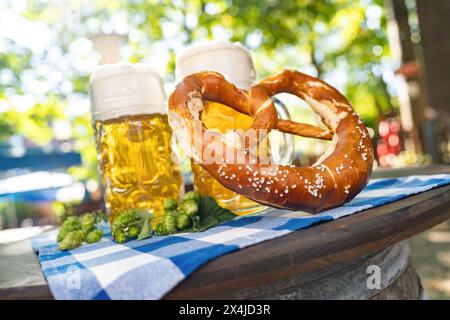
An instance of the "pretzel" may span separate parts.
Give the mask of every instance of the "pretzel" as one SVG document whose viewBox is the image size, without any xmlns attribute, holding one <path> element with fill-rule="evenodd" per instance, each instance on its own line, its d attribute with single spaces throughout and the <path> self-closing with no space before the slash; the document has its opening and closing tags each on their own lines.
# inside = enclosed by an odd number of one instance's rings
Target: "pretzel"
<svg viewBox="0 0 450 320">
<path fill-rule="evenodd" d="M 368 131 L 345 97 L 334 88 L 321 80 L 296 71 L 285 70 L 277 75 L 269 77 L 252 86 L 248 92 L 239 89 L 225 80 L 221 74 L 206 71 L 189 75 L 179 83 L 169 99 L 169 121 L 185 151 L 225 187 L 262 204 L 278 208 L 307 211 L 313 214 L 342 205 L 356 196 L 366 185 L 371 174 L 373 159 L 372 143 Z M 259 158 L 251 162 L 246 144 L 243 148 L 237 148 L 226 141 L 226 137 L 211 142 L 199 140 L 191 137 L 196 125 L 200 120 L 205 100 L 221 103 L 254 118 L 251 128 L 269 131 L 275 129 L 300 136 L 331 140 L 331 143 L 316 163 L 308 167 L 287 166 L 261 162 Z M 329 130 L 288 120 L 279 120 L 271 97 L 281 92 L 293 94 L 304 100 L 322 120 Z M 212 155 L 220 148 L 237 156 L 244 156 L 244 163 L 231 163 L 224 161 L 210 163 L 204 159 L 205 152 L 210 151 Z M 199 129 L 203 134 L 211 130 L 206 128 L 202 122 Z"/>
</svg>

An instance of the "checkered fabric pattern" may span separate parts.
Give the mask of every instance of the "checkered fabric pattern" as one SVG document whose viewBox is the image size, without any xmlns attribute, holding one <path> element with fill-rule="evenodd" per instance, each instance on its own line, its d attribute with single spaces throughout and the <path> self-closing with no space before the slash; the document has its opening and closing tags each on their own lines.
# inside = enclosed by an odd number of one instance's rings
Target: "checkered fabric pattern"
<svg viewBox="0 0 450 320">
<path fill-rule="evenodd" d="M 319 222 L 332 220 L 391 202 L 450 183 L 450 173 L 441 175 L 417 176 L 372 180 L 362 192 L 350 202 L 341 207 L 326 211 L 316 215 L 310 215 L 306 213 L 272 209 L 258 215 L 240 217 L 200 233 L 182 233 L 166 236 L 155 236 L 149 239 L 118 244 L 112 241 L 108 227 L 105 227 L 105 237 L 99 242 L 68 251 L 59 251 L 55 240 L 56 233 L 42 235 L 33 239 L 33 247 L 38 252 L 39 260 L 53 296 L 57 299 L 158 299 L 162 297 L 195 270 L 210 260 L 222 255 L 308 227 Z"/>
</svg>

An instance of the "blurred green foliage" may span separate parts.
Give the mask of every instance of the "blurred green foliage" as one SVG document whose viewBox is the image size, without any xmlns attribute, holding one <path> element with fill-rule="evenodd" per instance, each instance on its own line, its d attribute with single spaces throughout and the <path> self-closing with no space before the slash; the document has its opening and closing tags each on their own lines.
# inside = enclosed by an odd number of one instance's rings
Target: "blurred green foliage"
<svg viewBox="0 0 450 320">
<path fill-rule="evenodd" d="M 46 145 L 53 137 L 52 123 L 56 119 L 68 119 L 72 127 L 71 135 L 75 142 L 74 148 L 82 153 L 84 166 L 80 168 L 73 168 L 69 171 L 82 180 L 97 176 L 96 157 L 93 135 L 88 111 L 75 115 L 66 113 L 67 105 L 74 96 L 87 101 L 87 91 L 88 78 L 95 66 L 86 62 L 93 52 L 80 54 L 74 51 L 72 45 L 78 40 L 104 33 L 117 33 L 126 35 L 124 57 L 133 63 L 148 59 L 156 52 L 166 58 L 158 64 L 164 64 L 166 82 L 174 82 L 175 53 L 183 47 L 200 39 L 227 39 L 241 42 L 253 52 L 259 77 L 263 77 L 286 68 L 299 69 L 330 81 L 343 91 L 369 126 L 375 127 L 377 120 L 381 115 L 389 113 L 396 107 L 396 99 L 390 95 L 382 70 L 386 69 L 390 53 L 386 37 L 383 0 L 283 0 L 248 0 L 184 1 L 152 0 L 68 1 L 68 6 L 56 5 L 56 1 L 28 0 L 26 8 L 19 13 L 28 21 L 45 24 L 53 35 L 51 45 L 39 54 L 10 40 L 5 41 L 0 56 L 0 70 L 9 69 L 11 75 L 7 81 L 0 82 L 0 140 L 4 140 L 15 134 L 22 135 L 40 145 Z M 25 94 L 23 75 L 43 65 L 51 71 L 61 73 L 61 78 L 35 101 L 33 106 L 25 111 L 13 103 L 11 96 Z M 44 72 L 35 76 L 44 81 L 49 74 Z"/>
</svg>

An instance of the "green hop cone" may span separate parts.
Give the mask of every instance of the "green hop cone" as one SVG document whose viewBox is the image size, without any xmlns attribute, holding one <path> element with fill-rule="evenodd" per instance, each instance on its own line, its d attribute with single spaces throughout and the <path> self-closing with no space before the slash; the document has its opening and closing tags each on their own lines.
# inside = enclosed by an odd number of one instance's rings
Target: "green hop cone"
<svg viewBox="0 0 450 320">
<path fill-rule="evenodd" d="M 138 217 L 135 211 L 131 210 L 123 213 L 122 213 L 114 219 L 113 223 L 113 227 L 121 227 L 125 228 L 130 224 L 134 222 Z"/>
<path fill-rule="evenodd" d="M 198 202 L 197 202 L 193 200 L 185 200 L 183 203 L 183 209 L 186 213 L 187 215 L 192 217 L 193 216 L 197 214 L 198 212 L 199 207 Z"/>
<path fill-rule="evenodd" d="M 120 214 L 120 215 L 115 218 L 112 224 L 112 231 L 114 240 L 119 243 L 123 243 L 130 239 L 137 238 L 140 232 L 141 226 L 146 217 L 151 217 L 151 214 L 149 212 L 140 210 L 130 210 Z"/>
<path fill-rule="evenodd" d="M 164 228 L 167 234 L 171 234 L 176 232 L 176 221 L 174 213 L 166 213 L 163 218 L 163 222 Z"/>
<path fill-rule="evenodd" d="M 184 201 L 193 200 L 197 202 L 197 204 L 200 200 L 200 194 L 196 191 L 189 191 L 191 192 L 187 192 L 184 198 Z"/>
<path fill-rule="evenodd" d="M 61 227 L 61 228 L 58 233 L 57 237 L 57 241 L 58 243 L 62 241 L 66 236 L 68 234 L 73 231 L 76 231 L 81 229 L 81 225 L 79 219 L 76 217 L 68 217 L 64 222 Z"/>
<path fill-rule="evenodd" d="M 89 232 L 86 237 L 85 240 L 87 243 L 94 243 L 100 241 L 103 236 L 103 230 L 101 229 L 97 229 Z"/>
<path fill-rule="evenodd" d="M 160 236 L 168 234 L 167 233 L 167 231 L 165 230 L 163 222 L 160 223 L 156 225 L 155 230 L 156 234 Z"/>
<path fill-rule="evenodd" d="M 129 239 L 133 239 L 138 237 L 140 230 L 138 226 L 136 225 L 132 225 L 128 227 L 127 234 L 127 238 Z"/>
<path fill-rule="evenodd" d="M 126 242 L 127 240 L 126 234 L 121 230 L 120 229 L 116 229 L 115 231 L 114 229 L 113 235 L 114 241 L 121 244 Z"/>
<path fill-rule="evenodd" d="M 163 203 L 163 207 L 166 213 L 167 212 L 172 211 L 177 209 L 178 205 L 177 200 L 173 198 L 166 198 Z"/>
<path fill-rule="evenodd" d="M 167 215 L 172 215 L 176 217 L 178 215 L 178 211 L 180 210 L 176 209 L 178 210 L 165 211 L 163 217 Z"/>
<path fill-rule="evenodd" d="M 84 237 L 84 233 L 80 230 L 75 230 L 77 231 L 72 231 L 67 234 L 61 242 L 59 242 L 59 249 L 64 250 L 70 250 L 78 247 L 82 244 Z"/>
<path fill-rule="evenodd" d="M 82 231 L 86 234 L 95 229 L 96 219 L 94 215 L 90 213 L 86 213 L 80 217 L 80 222 Z"/>
<path fill-rule="evenodd" d="M 186 214 L 179 214 L 176 218 L 176 225 L 178 230 L 183 230 L 189 227 L 191 223 L 191 218 Z"/>
</svg>

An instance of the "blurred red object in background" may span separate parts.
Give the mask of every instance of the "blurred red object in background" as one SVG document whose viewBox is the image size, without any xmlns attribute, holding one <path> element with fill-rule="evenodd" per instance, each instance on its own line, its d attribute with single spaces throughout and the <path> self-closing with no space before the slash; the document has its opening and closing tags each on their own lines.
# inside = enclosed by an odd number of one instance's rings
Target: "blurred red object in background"
<svg viewBox="0 0 450 320">
<path fill-rule="evenodd" d="M 378 130 L 380 138 L 377 142 L 377 146 L 376 150 L 379 161 L 380 166 L 387 167 L 393 166 L 398 155 L 401 152 L 400 125 L 399 121 L 395 118 L 389 118 L 379 122 L 378 126 Z"/>
</svg>

